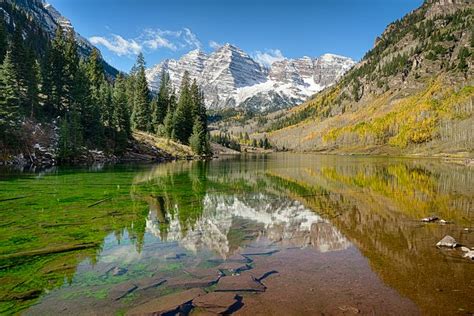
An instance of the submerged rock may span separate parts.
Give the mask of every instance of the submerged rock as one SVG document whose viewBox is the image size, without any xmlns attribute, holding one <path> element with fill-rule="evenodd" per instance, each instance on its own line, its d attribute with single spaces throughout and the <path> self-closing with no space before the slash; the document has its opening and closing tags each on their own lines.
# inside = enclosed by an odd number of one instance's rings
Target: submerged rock
<svg viewBox="0 0 474 316">
<path fill-rule="evenodd" d="M 137 285 L 131 282 L 127 282 L 118 285 L 111 289 L 108 296 L 114 300 L 119 300 L 137 289 L 138 287 Z"/>
<path fill-rule="evenodd" d="M 114 267 L 111 271 L 112 275 L 115 276 L 120 276 L 128 272 L 128 269 L 126 268 Z"/>
<path fill-rule="evenodd" d="M 474 260 L 474 250 L 472 250 L 466 247 L 461 247 L 461 250 L 466 253 L 462 256 L 469 259 Z"/>
<path fill-rule="evenodd" d="M 185 269 L 183 273 L 188 274 L 196 278 L 211 278 L 218 277 L 222 276 L 222 273 L 217 269 L 212 268 L 208 269 L 204 268 L 192 268 L 188 269 Z"/>
<path fill-rule="evenodd" d="M 239 254 L 236 254 L 231 256 L 225 261 L 230 262 L 248 263 L 249 263 L 253 261 L 253 260 L 249 258 Z"/>
<path fill-rule="evenodd" d="M 169 256 L 164 259 L 169 260 L 179 260 L 187 256 L 186 255 L 185 253 L 179 253 L 171 256 Z"/>
<path fill-rule="evenodd" d="M 422 222 L 433 222 L 438 220 L 439 219 L 438 217 L 433 215 L 434 216 L 431 216 L 424 218 L 421 219 Z"/>
<path fill-rule="evenodd" d="M 249 249 L 245 249 L 245 251 L 241 254 L 244 256 L 255 256 L 259 255 L 266 256 L 274 254 L 280 251 L 276 249 L 271 249 L 253 248 L 247 248 Z"/>
<path fill-rule="evenodd" d="M 239 276 L 228 276 L 222 277 L 219 281 L 217 285 L 216 291 L 219 292 L 237 291 L 254 292 L 264 292 L 266 289 L 266 287 L 250 275 L 241 275 Z"/>
<path fill-rule="evenodd" d="M 250 268 L 246 263 L 232 262 L 225 262 L 218 266 L 218 269 L 223 270 L 227 270 L 231 272 L 240 273 L 238 272 L 244 271 L 250 269 Z"/>
<path fill-rule="evenodd" d="M 193 278 L 179 277 L 171 279 L 168 280 L 167 285 L 170 288 L 198 288 L 207 287 L 213 285 L 219 281 L 220 277 L 220 275 L 216 275 L 212 277 L 205 277 L 201 279 Z"/>
<path fill-rule="evenodd" d="M 270 276 L 278 273 L 278 271 L 269 269 L 257 268 L 256 268 L 244 272 L 243 275 L 250 275 L 256 280 L 259 282 L 260 282 Z"/>
<path fill-rule="evenodd" d="M 235 311 L 242 306 L 242 298 L 234 293 L 224 292 L 212 292 L 205 295 L 198 297 L 193 300 L 193 304 L 196 308 L 203 309 L 207 312 L 214 314 L 225 315 Z"/>
<path fill-rule="evenodd" d="M 206 294 L 205 290 L 199 289 L 192 289 L 160 297 L 147 302 L 130 310 L 126 315 L 164 315 L 168 313 L 173 315 L 179 313 L 181 309 L 184 309 L 186 305 L 198 297 Z"/>
<path fill-rule="evenodd" d="M 438 247 L 443 247 L 454 248 L 457 246 L 457 242 L 456 241 L 452 236 L 447 235 L 435 245 Z"/>
<path fill-rule="evenodd" d="M 157 287 L 163 284 L 168 281 L 166 279 L 159 276 L 153 276 L 153 277 L 140 280 L 137 282 L 136 283 L 138 287 L 139 290 L 146 290 L 152 288 Z"/>
</svg>

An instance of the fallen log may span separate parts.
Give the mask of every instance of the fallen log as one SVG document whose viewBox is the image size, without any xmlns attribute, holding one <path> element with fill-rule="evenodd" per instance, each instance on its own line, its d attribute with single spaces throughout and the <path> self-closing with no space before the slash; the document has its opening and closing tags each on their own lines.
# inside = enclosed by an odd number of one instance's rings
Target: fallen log
<svg viewBox="0 0 474 316">
<path fill-rule="evenodd" d="M 63 245 L 55 247 L 51 247 L 39 249 L 24 251 L 8 254 L 0 255 L 0 260 L 17 259 L 23 257 L 30 257 L 37 256 L 54 254 L 86 249 L 93 248 L 99 245 L 95 243 L 85 243 L 83 244 Z"/>
<path fill-rule="evenodd" d="M 112 199 L 112 197 L 108 197 L 108 198 L 103 199 L 96 202 L 87 206 L 89 208 L 90 208 L 97 205 Z"/>
</svg>

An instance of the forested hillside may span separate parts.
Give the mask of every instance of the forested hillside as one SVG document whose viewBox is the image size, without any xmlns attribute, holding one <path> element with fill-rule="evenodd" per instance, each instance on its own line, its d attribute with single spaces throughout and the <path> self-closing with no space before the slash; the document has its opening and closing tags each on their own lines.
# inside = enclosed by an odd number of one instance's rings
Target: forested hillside
<svg viewBox="0 0 474 316">
<path fill-rule="evenodd" d="M 156 97 L 151 96 L 145 76 L 145 62 L 143 55 L 139 55 L 136 64 L 129 75 L 119 74 L 113 79 L 105 73 L 99 50 L 94 49 L 87 58 L 80 54 L 74 30 L 57 27 L 55 37 L 51 40 L 27 13 L 20 8 L 4 2 L 2 6 L 9 18 L 0 20 L 0 146 L 1 160 L 26 159 L 34 162 L 36 153 L 46 146 L 53 161 L 74 162 L 93 153 L 119 158 L 127 152 L 137 147 L 131 130 L 142 131 L 158 136 L 172 139 L 186 145 L 191 144 L 195 153 L 200 155 L 209 153 L 206 113 L 201 92 L 195 82 L 191 83 L 187 73 L 182 81 L 179 96 L 175 95 L 165 72 L 162 86 Z"/>
<path fill-rule="evenodd" d="M 297 150 L 386 153 L 390 154 L 407 153 L 431 154 L 442 153 L 453 153 L 472 154 L 474 141 L 473 101 L 474 97 L 473 76 L 474 36 L 473 15 L 474 5 L 471 1 L 457 0 L 452 1 L 434 0 L 426 2 L 418 9 L 389 25 L 382 35 L 376 39 L 375 45 L 354 68 L 345 75 L 336 85 L 323 91 L 307 102 L 267 124 L 267 131 L 271 141 L 278 146 Z"/>
</svg>

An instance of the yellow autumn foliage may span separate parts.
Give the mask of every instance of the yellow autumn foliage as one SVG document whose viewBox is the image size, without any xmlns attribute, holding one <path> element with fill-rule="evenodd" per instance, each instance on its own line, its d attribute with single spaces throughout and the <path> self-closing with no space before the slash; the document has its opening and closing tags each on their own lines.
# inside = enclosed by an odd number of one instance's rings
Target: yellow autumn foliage
<svg viewBox="0 0 474 316">
<path fill-rule="evenodd" d="M 323 141 L 328 142 L 336 142 L 345 135 L 350 134 L 356 134 L 360 140 L 365 139 L 369 137 L 379 143 L 386 143 L 400 148 L 404 148 L 411 144 L 418 144 L 427 142 L 433 139 L 437 136 L 437 128 L 438 124 L 441 119 L 456 119 L 465 118 L 473 113 L 469 110 L 465 110 L 461 105 L 465 104 L 474 98 L 474 86 L 466 86 L 456 92 L 453 88 L 444 84 L 442 78 L 438 78 L 431 81 L 424 90 L 416 94 L 397 101 L 389 112 L 373 119 L 362 121 L 354 125 L 345 126 L 331 129 L 324 134 Z M 379 102 L 376 98 L 373 103 Z"/>
</svg>

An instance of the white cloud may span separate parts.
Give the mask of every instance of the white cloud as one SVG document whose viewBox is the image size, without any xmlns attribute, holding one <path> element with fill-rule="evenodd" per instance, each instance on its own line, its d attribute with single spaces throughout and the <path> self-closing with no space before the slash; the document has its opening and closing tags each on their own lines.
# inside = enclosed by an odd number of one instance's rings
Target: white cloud
<svg viewBox="0 0 474 316">
<path fill-rule="evenodd" d="M 166 48 L 174 51 L 178 49 L 177 48 L 175 44 L 165 37 L 166 35 L 164 32 L 158 29 L 158 30 L 147 29 L 144 32 L 141 36 L 142 40 L 144 46 L 152 50 L 155 50 L 161 48 Z"/>
<path fill-rule="evenodd" d="M 142 49 L 142 45 L 138 43 L 134 40 L 127 40 L 120 36 L 121 35 L 112 34 L 111 38 L 108 38 L 97 36 L 92 37 L 89 39 L 92 44 L 97 45 L 102 45 L 119 56 L 138 54 Z"/>
<path fill-rule="evenodd" d="M 211 40 L 210 42 L 209 40 L 209 47 L 210 47 L 215 50 L 219 49 L 222 45 L 223 47 L 223 45 L 215 41 Z"/>
<path fill-rule="evenodd" d="M 188 28 L 184 28 L 181 30 L 146 29 L 137 37 L 133 39 L 126 39 L 119 35 L 113 34 L 109 37 L 95 36 L 89 38 L 90 42 L 95 45 L 102 45 L 112 52 L 119 56 L 130 55 L 136 55 L 141 51 L 154 51 L 160 49 L 168 49 L 174 51 L 181 49 L 193 49 L 201 47 L 201 43 L 196 35 Z"/>
<path fill-rule="evenodd" d="M 196 35 L 188 28 L 184 28 L 184 33 L 183 38 L 186 43 L 191 47 L 197 48 L 201 48 L 201 43 L 198 39 Z"/>
<path fill-rule="evenodd" d="M 285 59 L 285 58 L 282 53 L 279 49 L 268 49 L 263 52 L 261 51 L 256 51 L 253 55 L 254 60 L 263 65 L 267 67 L 271 66 L 272 63 L 276 61 L 280 61 Z"/>
</svg>

